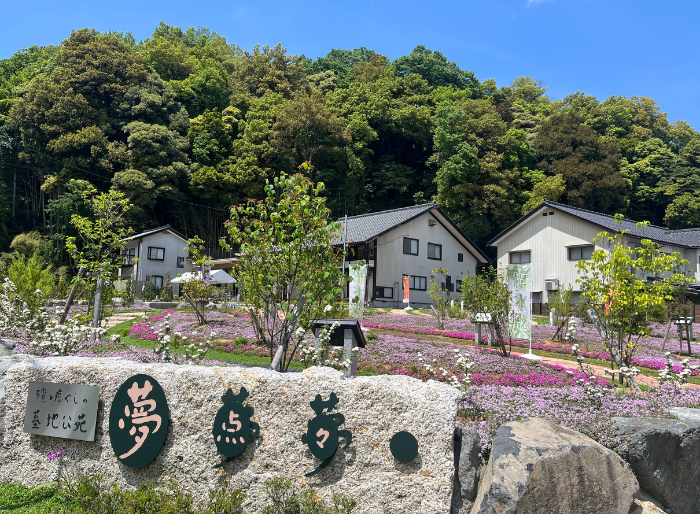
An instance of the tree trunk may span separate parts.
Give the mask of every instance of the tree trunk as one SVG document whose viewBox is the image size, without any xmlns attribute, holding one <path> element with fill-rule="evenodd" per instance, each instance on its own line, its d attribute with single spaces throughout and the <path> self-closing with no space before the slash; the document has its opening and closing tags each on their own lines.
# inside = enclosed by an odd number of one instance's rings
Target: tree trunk
<svg viewBox="0 0 700 514">
<path fill-rule="evenodd" d="M 670 317 L 669 319 L 665 335 L 661 350 L 662 353 L 664 353 L 666 344 L 667 342 L 671 327 L 672 323 L 672 319 Z"/>
<path fill-rule="evenodd" d="M 73 302 L 79 286 L 78 282 L 72 287 L 70 292 L 63 312 L 60 317 L 59 324 L 63 324 L 65 321 L 69 310 Z M 81 266 L 78 271 L 77 278 L 79 279 L 85 273 L 86 269 L 84 266 Z"/>
<path fill-rule="evenodd" d="M 188 301 L 195 311 L 199 321 L 200 321 L 200 324 L 206 324 L 206 320 L 202 314 L 198 309 L 195 304 L 187 293 L 183 293 L 183 297 Z"/>
</svg>

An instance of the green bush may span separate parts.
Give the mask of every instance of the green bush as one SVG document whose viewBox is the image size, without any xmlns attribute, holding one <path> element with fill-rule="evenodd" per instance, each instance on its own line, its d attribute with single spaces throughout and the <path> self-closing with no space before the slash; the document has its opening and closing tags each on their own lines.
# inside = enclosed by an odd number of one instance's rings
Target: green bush
<svg viewBox="0 0 700 514">
<path fill-rule="evenodd" d="M 245 345 L 249 344 L 249 339 L 244 337 L 239 337 L 241 338 L 236 338 L 234 341 L 234 345 Z"/>
<path fill-rule="evenodd" d="M 365 334 L 365 339 L 371 341 L 378 340 L 379 338 L 377 334 L 373 332 L 368 332 L 370 333 Z"/>
<path fill-rule="evenodd" d="M 51 295 L 55 287 L 55 278 L 51 270 L 50 266 L 46 266 L 44 262 L 37 253 L 28 259 L 23 254 L 15 254 L 12 258 L 12 262 L 8 269 L 8 276 L 17 288 L 17 292 L 21 299 L 26 302 L 33 315 L 36 315 L 45 302 Z M 41 295 L 36 294 L 37 289 L 41 291 Z"/>
<path fill-rule="evenodd" d="M 272 503 L 263 509 L 263 514 L 350 514 L 356 505 L 356 500 L 339 495 L 333 495 L 333 506 L 327 505 L 325 501 L 319 497 L 313 488 L 305 489 L 300 491 L 295 489 L 291 480 L 280 478 L 265 481 L 266 493 Z"/>
<path fill-rule="evenodd" d="M 183 491 L 175 482 L 171 482 L 166 490 L 158 489 L 150 482 L 142 483 L 136 491 L 123 491 L 115 484 L 111 488 L 103 489 L 100 476 L 81 477 L 72 482 L 66 482 L 61 491 L 74 505 L 72 512 L 91 514 L 243 514 L 242 506 L 246 495 L 239 490 L 230 490 L 225 481 L 220 482 L 218 487 L 210 492 L 207 500 L 196 504 L 190 494 Z"/>
</svg>

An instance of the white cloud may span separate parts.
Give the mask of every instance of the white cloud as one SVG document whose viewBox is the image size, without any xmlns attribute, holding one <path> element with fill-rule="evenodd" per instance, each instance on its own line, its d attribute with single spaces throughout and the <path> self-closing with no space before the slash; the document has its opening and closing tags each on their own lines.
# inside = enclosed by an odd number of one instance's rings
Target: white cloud
<svg viewBox="0 0 700 514">
<path fill-rule="evenodd" d="M 527 0 L 527 5 L 536 5 L 551 1 L 554 1 L 552 0 Z"/>
</svg>

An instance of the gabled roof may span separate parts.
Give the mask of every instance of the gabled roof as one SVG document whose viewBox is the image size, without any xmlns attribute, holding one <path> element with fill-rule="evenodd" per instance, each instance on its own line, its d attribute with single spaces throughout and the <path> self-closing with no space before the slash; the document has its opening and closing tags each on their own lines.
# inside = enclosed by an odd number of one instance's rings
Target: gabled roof
<svg viewBox="0 0 700 514">
<path fill-rule="evenodd" d="M 449 231 L 453 234 L 470 253 L 476 258 L 478 262 L 485 263 L 489 262 L 488 258 L 454 222 L 447 215 L 443 210 L 434 203 L 424 204 L 355 216 L 348 216 L 347 221 L 347 242 L 356 244 L 369 242 L 386 233 L 420 216 L 429 212 Z M 340 218 L 341 227 L 341 234 L 333 240 L 333 245 L 343 244 L 344 218 Z"/>
<path fill-rule="evenodd" d="M 144 238 L 164 231 L 170 233 L 183 240 L 184 241 L 188 240 L 181 234 L 175 230 L 171 228 L 169 224 L 164 226 L 163 226 L 124 238 L 122 241 L 130 241 Z"/>
<path fill-rule="evenodd" d="M 622 230 L 626 231 L 630 236 L 649 239 L 661 244 L 690 247 L 700 247 L 700 228 L 671 231 L 665 227 L 650 225 L 643 227 L 637 227 L 635 220 L 623 219 L 621 224 L 612 216 L 580 208 L 569 206 L 548 200 L 544 200 L 540 205 L 511 225 L 487 243 L 490 246 L 496 246 L 497 242 L 534 216 L 542 212 L 542 207 L 555 209 L 593 224 L 611 233 Z"/>
</svg>

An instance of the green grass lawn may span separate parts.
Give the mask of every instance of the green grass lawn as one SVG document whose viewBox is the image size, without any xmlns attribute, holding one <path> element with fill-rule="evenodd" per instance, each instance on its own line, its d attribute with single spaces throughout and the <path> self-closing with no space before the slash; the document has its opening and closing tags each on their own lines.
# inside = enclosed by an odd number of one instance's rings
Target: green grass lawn
<svg viewBox="0 0 700 514">
<path fill-rule="evenodd" d="M 204 358 L 208 360 L 215 360 L 245 365 L 270 366 L 270 358 L 251 354 L 245 350 L 241 349 L 228 352 L 222 350 L 210 349 L 206 354 Z M 157 343 L 153 340 L 146 340 L 136 339 L 129 336 L 129 328 L 134 325 L 140 322 L 141 318 L 125 321 L 114 326 L 107 330 L 106 335 L 107 338 L 113 334 L 119 334 L 123 343 L 140 347 L 154 349 Z M 293 362 L 289 365 L 290 369 L 302 370 L 304 368 L 300 364 Z M 181 355 L 185 352 L 179 349 L 175 352 Z"/>
</svg>

